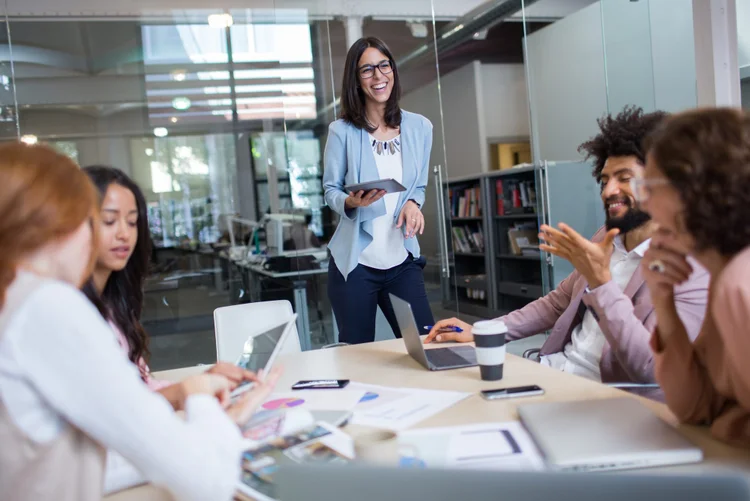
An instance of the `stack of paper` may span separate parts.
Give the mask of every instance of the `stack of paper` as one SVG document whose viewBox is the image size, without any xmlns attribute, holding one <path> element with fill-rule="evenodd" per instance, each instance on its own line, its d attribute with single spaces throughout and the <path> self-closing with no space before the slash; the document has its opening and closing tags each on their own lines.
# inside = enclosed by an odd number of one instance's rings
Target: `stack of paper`
<svg viewBox="0 0 750 501">
<path fill-rule="evenodd" d="M 448 408 L 467 397 L 469 393 L 408 388 L 396 388 L 352 382 L 347 388 L 365 393 L 363 397 L 355 408 L 352 420 L 353 424 L 389 429 L 396 431 L 408 428 Z"/>
<path fill-rule="evenodd" d="M 543 459 L 528 433 L 519 422 L 505 422 L 407 431 L 399 434 L 399 451 L 403 465 L 422 467 L 436 467 L 467 469 L 511 470 L 515 471 L 530 470 L 542 470 L 545 466 Z"/>
</svg>

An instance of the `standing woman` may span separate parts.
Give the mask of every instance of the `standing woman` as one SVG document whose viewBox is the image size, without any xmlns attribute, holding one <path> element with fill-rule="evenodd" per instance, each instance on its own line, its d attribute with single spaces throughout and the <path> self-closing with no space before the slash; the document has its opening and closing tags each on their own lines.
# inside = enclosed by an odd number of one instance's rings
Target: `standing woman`
<svg viewBox="0 0 750 501">
<path fill-rule="evenodd" d="M 329 245 L 331 253 L 328 288 L 342 342 L 354 344 L 374 341 L 377 305 L 381 308 L 395 335 L 401 337 L 388 294 L 392 293 L 410 303 L 418 325 L 432 325 L 433 318 L 426 295 L 422 270 L 424 264 L 416 237 L 424 228 L 424 218 L 420 209 L 424 202 L 432 140 L 432 125 L 425 117 L 399 109 L 400 87 L 398 71 L 392 55 L 385 43 L 372 36 L 355 41 L 347 54 L 342 86 L 340 119 L 331 124 L 325 150 L 324 186 L 326 203 L 342 217 Z M 393 178 L 407 188 L 405 192 L 388 194 L 382 191 L 346 193 L 344 185 Z"/>
</svg>

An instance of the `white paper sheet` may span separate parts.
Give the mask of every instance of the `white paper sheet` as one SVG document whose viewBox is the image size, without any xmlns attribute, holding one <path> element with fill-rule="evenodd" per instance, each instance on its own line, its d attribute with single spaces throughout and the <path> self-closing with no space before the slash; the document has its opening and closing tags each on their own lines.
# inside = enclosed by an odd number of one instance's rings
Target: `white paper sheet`
<svg viewBox="0 0 750 501">
<path fill-rule="evenodd" d="M 399 451 L 402 457 L 402 464 L 420 467 L 439 467 L 467 469 L 509 470 L 513 471 L 534 470 L 542 470 L 545 466 L 543 459 L 528 433 L 519 422 L 505 422 L 407 431 L 399 434 Z"/>
<path fill-rule="evenodd" d="M 467 397 L 469 393 L 417 389 L 411 388 L 396 388 L 352 382 L 348 388 L 365 392 L 364 397 L 354 409 L 353 424 L 389 429 L 394 431 L 403 430 L 448 408 Z"/>
<path fill-rule="evenodd" d="M 264 410 L 288 409 L 297 408 L 312 411 L 318 410 L 351 411 L 365 395 L 365 390 L 334 389 L 332 390 L 305 390 L 286 392 L 273 393 L 260 408 Z"/>
</svg>

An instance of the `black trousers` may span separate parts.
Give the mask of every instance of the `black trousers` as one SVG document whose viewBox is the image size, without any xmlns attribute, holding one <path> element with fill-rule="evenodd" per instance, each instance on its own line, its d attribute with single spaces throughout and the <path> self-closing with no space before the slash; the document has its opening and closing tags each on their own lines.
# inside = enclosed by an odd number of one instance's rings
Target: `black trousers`
<svg viewBox="0 0 750 501">
<path fill-rule="evenodd" d="M 410 303 L 421 335 L 425 333 L 423 327 L 434 323 L 425 289 L 423 276 L 424 258 L 416 259 L 410 254 L 402 264 L 386 270 L 367 267 L 360 264 L 349 274 L 346 282 L 331 257 L 329 264 L 328 287 L 329 298 L 335 315 L 339 331 L 339 341 L 354 344 L 373 342 L 375 337 L 375 326 L 377 307 L 379 305 L 397 338 L 401 337 L 397 321 L 389 297 L 389 292 Z"/>
</svg>

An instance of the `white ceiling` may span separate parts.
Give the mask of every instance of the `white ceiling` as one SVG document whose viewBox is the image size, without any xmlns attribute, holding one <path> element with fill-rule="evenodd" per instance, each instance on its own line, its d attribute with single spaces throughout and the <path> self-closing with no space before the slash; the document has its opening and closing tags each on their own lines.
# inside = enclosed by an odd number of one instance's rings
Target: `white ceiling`
<svg viewBox="0 0 750 501">
<path fill-rule="evenodd" d="M 483 0 L 374 0 L 217 0 L 210 3 L 211 8 L 206 8 L 208 3 L 204 0 L 117 0 L 113 1 L 91 0 L 6 0 L 8 16 L 21 17 L 55 17 L 59 16 L 80 17 L 163 17 L 182 19 L 195 17 L 204 18 L 210 13 L 231 10 L 237 14 L 247 12 L 252 16 L 267 14 L 277 15 L 277 9 L 297 10 L 302 14 L 313 18 L 343 16 L 367 16 L 397 18 L 430 18 L 434 7 L 435 16 L 442 19 L 457 18 L 484 2 Z M 596 0 L 540 0 L 528 7 L 526 13 L 528 17 L 551 19 L 564 17 L 594 2 Z"/>
</svg>

